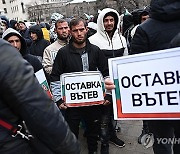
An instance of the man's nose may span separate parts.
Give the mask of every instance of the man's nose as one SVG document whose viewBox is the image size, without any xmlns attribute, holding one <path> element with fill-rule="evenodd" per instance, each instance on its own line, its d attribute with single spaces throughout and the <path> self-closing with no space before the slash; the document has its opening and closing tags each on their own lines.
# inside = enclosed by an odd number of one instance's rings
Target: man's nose
<svg viewBox="0 0 180 154">
<path fill-rule="evenodd" d="M 112 21 L 108 20 L 108 24 L 111 24 L 111 22 Z"/>
<path fill-rule="evenodd" d="M 15 47 L 17 47 L 17 42 L 15 40 L 13 43 L 14 48 Z"/>
<path fill-rule="evenodd" d="M 79 31 L 78 29 L 77 34 L 80 35 L 81 33 L 80 29 Z"/>
</svg>

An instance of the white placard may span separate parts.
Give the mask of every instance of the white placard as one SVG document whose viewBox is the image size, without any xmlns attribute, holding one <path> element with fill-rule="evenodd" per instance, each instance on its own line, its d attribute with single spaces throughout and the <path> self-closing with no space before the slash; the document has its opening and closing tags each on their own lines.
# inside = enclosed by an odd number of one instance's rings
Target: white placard
<svg viewBox="0 0 180 154">
<path fill-rule="evenodd" d="M 175 48 L 173 49 L 164 50 L 148 53 L 140 54 L 129 56 L 117 58 L 113 58 L 109 60 L 110 75 L 111 79 L 115 82 L 116 86 L 116 90 L 113 90 L 113 105 L 114 109 L 115 119 L 169 119 L 180 118 L 180 62 L 180 48 Z"/>
<path fill-rule="evenodd" d="M 61 79 L 62 90 L 62 94 L 65 98 L 65 102 L 68 104 L 77 104 L 77 106 L 81 106 L 102 104 L 104 100 L 103 84 L 103 80 L 101 75 L 100 72 L 77 72 L 75 73 L 67 73 L 62 75 L 60 81 Z"/>
<path fill-rule="evenodd" d="M 39 83 L 50 98 L 52 99 L 52 95 L 47 81 L 44 73 L 43 69 L 40 70 L 35 73 L 35 75 Z"/>
<path fill-rule="evenodd" d="M 43 69 L 41 69 L 35 73 L 35 75 L 38 80 L 40 84 L 44 82 L 46 79 Z"/>
</svg>

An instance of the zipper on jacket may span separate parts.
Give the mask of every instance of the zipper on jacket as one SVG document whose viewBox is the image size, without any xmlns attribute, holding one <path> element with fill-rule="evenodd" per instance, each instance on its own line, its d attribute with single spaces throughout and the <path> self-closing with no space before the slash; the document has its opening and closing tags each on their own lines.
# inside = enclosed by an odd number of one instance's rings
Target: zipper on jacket
<svg viewBox="0 0 180 154">
<path fill-rule="evenodd" d="M 113 57 L 115 57 L 115 55 L 113 47 L 112 39 L 110 39 L 111 43 L 112 50 L 113 54 Z"/>
</svg>

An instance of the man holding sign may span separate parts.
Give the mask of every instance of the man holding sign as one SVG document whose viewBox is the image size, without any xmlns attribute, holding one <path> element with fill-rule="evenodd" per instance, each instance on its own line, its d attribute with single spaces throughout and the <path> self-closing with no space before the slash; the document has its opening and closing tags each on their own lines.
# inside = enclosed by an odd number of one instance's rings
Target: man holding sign
<svg viewBox="0 0 180 154">
<path fill-rule="evenodd" d="M 89 154 L 93 154 L 97 152 L 97 143 L 99 131 L 99 120 L 101 112 L 99 105 L 84 106 L 78 107 L 67 107 L 66 103 L 62 99 L 60 85 L 60 76 L 64 73 L 82 72 L 91 71 L 95 71 L 99 70 L 104 77 L 108 76 L 108 71 L 107 60 L 104 55 L 102 51 L 96 46 L 91 44 L 87 39 L 87 34 L 88 30 L 87 29 L 86 24 L 83 19 L 79 18 L 75 19 L 75 18 L 70 21 L 70 32 L 72 37 L 69 44 L 64 47 L 60 49 L 55 59 L 51 75 L 51 87 L 54 99 L 58 106 L 62 109 L 66 109 L 65 117 L 72 131 L 76 136 L 78 138 L 80 120 L 84 118 L 87 128 L 87 138 L 88 148 Z M 97 82 L 88 81 L 84 84 L 76 81 L 73 83 L 71 83 L 66 86 L 66 89 L 71 89 L 72 91 L 75 87 L 77 89 L 76 94 L 79 89 L 86 89 L 89 87 L 93 87 L 97 88 L 100 84 Z M 93 96 L 94 98 L 95 93 L 89 93 L 86 99 Z M 75 98 L 75 95 L 72 96 Z"/>
</svg>

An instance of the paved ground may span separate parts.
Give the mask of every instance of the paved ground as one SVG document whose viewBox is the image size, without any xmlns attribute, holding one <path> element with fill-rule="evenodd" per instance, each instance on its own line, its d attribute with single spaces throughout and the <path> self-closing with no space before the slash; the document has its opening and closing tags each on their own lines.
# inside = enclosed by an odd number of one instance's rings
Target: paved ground
<svg viewBox="0 0 180 154">
<path fill-rule="evenodd" d="M 118 137 L 124 141 L 126 145 L 124 148 L 119 148 L 111 144 L 110 145 L 110 154 L 153 154 L 152 148 L 145 149 L 143 146 L 137 143 L 137 139 L 141 132 L 142 125 L 142 121 L 122 121 L 118 122 L 118 124 L 121 128 L 121 132 L 119 132 L 117 133 Z M 81 145 L 81 154 L 88 154 L 86 140 L 87 139 L 82 136 L 82 129 L 79 131 L 81 132 L 79 138 Z M 98 154 L 100 154 L 99 149 L 100 151 L 100 143 L 99 145 Z"/>
</svg>

